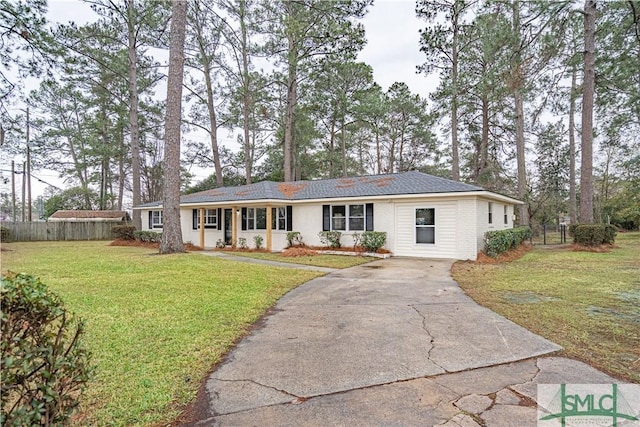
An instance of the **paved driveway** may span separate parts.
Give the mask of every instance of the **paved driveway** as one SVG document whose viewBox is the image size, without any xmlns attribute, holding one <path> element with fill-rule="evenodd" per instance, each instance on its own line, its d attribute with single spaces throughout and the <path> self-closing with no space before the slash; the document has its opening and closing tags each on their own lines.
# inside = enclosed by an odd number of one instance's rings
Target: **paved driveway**
<svg viewBox="0 0 640 427">
<path fill-rule="evenodd" d="M 449 275 L 451 261 L 402 258 L 391 258 L 331 273 L 302 285 L 282 298 L 262 325 L 239 343 L 207 380 L 205 390 L 191 415 L 190 425 L 400 425 L 476 425 L 480 418 L 488 425 L 513 425 L 514 415 L 520 425 L 536 425 L 535 396 L 537 382 L 613 382 L 611 378 L 584 364 L 563 358 L 535 358 L 561 349 L 557 345 L 480 306 L 467 297 Z"/>
</svg>

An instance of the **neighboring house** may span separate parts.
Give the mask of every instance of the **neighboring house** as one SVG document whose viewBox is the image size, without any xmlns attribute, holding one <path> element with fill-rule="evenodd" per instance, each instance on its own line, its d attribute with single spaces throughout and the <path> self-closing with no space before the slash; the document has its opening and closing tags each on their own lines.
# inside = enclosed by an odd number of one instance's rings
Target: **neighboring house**
<svg viewBox="0 0 640 427">
<path fill-rule="evenodd" d="M 521 204 L 518 200 L 487 191 L 479 187 L 429 175 L 415 171 L 395 174 L 280 183 L 268 181 L 237 187 L 224 187 L 181 196 L 181 219 L 183 239 L 207 248 L 214 247 L 219 239 L 230 244 L 243 236 L 251 247 L 254 235 L 262 235 L 267 250 L 278 251 L 286 248 L 286 231 L 299 231 L 307 245 L 320 245 L 318 233 L 324 230 L 341 230 L 343 247 L 353 245 L 352 234 L 367 231 L 382 231 L 387 233 L 386 247 L 396 256 L 463 259 L 475 259 L 483 244 L 483 236 L 486 231 L 513 228 L 514 205 Z M 162 231 L 162 206 L 160 201 L 135 207 L 142 211 L 144 229 Z"/>
<path fill-rule="evenodd" d="M 116 222 L 131 221 L 126 211 L 100 210 L 58 210 L 46 220 L 50 222 Z"/>
</svg>

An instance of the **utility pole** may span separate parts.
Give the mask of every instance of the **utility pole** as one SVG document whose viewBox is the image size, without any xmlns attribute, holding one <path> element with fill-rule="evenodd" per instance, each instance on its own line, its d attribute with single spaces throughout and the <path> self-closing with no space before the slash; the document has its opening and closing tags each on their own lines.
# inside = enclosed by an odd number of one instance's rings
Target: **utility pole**
<svg viewBox="0 0 640 427">
<path fill-rule="evenodd" d="M 23 162 L 22 173 L 22 222 L 25 222 L 25 217 L 26 211 L 25 202 L 26 182 L 26 178 L 25 174 L 26 170 L 26 162 Z"/>
<path fill-rule="evenodd" d="M 29 108 L 27 105 L 26 114 L 26 143 L 27 151 L 26 155 L 27 163 L 27 173 L 26 177 L 27 181 L 28 205 L 27 207 L 28 211 L 28 221 L 31 222 L 32 220 L 32 204 L 31 181 L 31 169 L 30 146 L 30 125 L 29 112 Z"/>
<path fill-rule="evenodd" d="M 15 162 L 13 159 L 11 162 L 11 169 L 12 191 L 12 222 L 16 222 L 16 203 L 15 182 Z"/>
</svg>

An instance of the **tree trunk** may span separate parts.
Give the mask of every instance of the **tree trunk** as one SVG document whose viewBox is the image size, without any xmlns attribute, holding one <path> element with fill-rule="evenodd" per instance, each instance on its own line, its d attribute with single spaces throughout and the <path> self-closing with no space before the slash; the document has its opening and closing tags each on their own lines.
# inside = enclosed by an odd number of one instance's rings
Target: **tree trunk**
<svg viewBox="0 0 640 427">
<path fill-rule="evenodd" d="M 478 164 L 477 179 L 481 184 L 485 184 L 486 176 L 485 176 L 488 163 L 489 132 L 489 104 L 488 95 L 484 94 L 482 97 L 482 129 L 481 138 L 478 156 L 479 161 Z"/>
<path fill-rule="evenodd" d="M 186 0 L 173 0 L 170 36 L 170 50 L 167 89 L 167 97 L 163 173 L 163 229 L 160 253 L 165 254 L 171 253 L 184 252 L 181 229 L 180 216 L 180 165 L 181 111 L 182 91 L 184 67 L 184 48 L 187 4 Z"/>
<path fill-rule="evenodd" d="M 596 0 L 586 0 L 584 8 L 584 73 L 583 80 L 581 154 L 580 203 L 580 223 L 592 223 L 594 215 L 593 208 L 593 181 L 592 177 L 593 159 L 593 115 L 595 84 L 595 46 L 596 16 Z"/>
<path fill-rule="evenodd" d="M 284 152 L 284 181 L 288 182 L 293 180 L 293 163 L 292 154 L 294 118 L 294 113 L 297 96 L 297 80 L 296 63 L 292 61 L 291 56 L 295 56 L 295 52 L 290 52 L 290 61 L 289 65 L 287 89 L 286 109 L 285 118 L 285 127 L 284 144 L 283 148 Z M 293 49 L 290 46 L 290 51 Z"/>
<path fill-rule="evenodd" d="M 341 145 L 342 167 L 342 175 L 343 177 L 347 177 L 347 163 L 346 144 L 346 140 L 345 131 L 346 133 L 345 124 L 345 118 L 343 114 L 342 118 L 341 129 Z"/>
<path fill-rule="evenodd" d="M 519 206 L 519 224 L 523 226 L 529 225 L 529 219 L 528 204 L 526 200 L 527 193 L 526 176 L 525 144 L 524 127 L 524 103 L 522 91 L 524 84 L 524 79 L 522 65 L 522 59 L 520 51 L 520 25 L 519 6 L 518 2 L 513 2 L 513 30 L 515 35 L 514 40 L 515 61 L 513 61 L 512 79 L 515 108 L 515 134 L 517 165 L 517 184 L 518 198 L 526 203 Z"/>
<path fill-rule="evenodd" d="M 451 73 L 452 79 L 452 94 L 451 117 L 451 133 L 452 155 L 452 179 L 456 181 L 460 181 L 459 159 L 458 136 L 458 113 L 457 109 L 458 91 L 458 47 L 459 29 L 458 25 L 459 17 L 459 12 L 458 7 L 461 6 L 459 1 L 455 1 L 453 7 L 453 20 L 452 24 L 453 29 L 452 46 L 452 69 Z"/>
<path fill-rule="evenodd" d="M 376 144 L 376 148 L 377 174 L 381 174 L 382 172 L 382 159 L 380 145 L 380 134 L 378 126 L 376 126 L 375 135 Z"/>
<path fill-rule="evenodd" d="M 248 49 L 248 39 L 246 23 L 246 0 L 239 0 L 239 17 L 241 29 L 241 43 L 243 75 L 242 79 L 243 89 L 243 120 L 245 167 L 245 180 L 247 185 L 252 183 L 252 162 L 253 158 L 252 149 L 253 145 L 250 138 L 250 113 L 251 99 L 249 66 Z"/>
<path fill-rule="evenodd" d="M 141 204 L 141 193 L 140 186 L 141 174 L 139 136 L 138 109 L 137 64 L 136 39 L 136 30 L 134 26 L 135 14 L 135 1 L 129 1 L 127 8 L 128 50 L 128 70 L 129 110 L 130 132 L 130 141 L 132 172 L 132 201 L 134 207 Z M 140 210 L 133 210 L 132 217 L 132 224 L 140 231 L 142 227 L 141 214 Z"/>
<path fill-rule="evenodd" d="M 210 129 L 209 134 L 214 164 L 214 168 L 216 177 L 216 183 L 218 187 L 222 187 L 224 185 L 217 137 L 217 119 L 215 110 L 213 90 L 213 85 L 211 77 L 211 62 L 205 49 L 204 42 L 201 35 L 201 29 L 199 25 L 197 25 L 197 30 L 198 46 L 202 59 L 203 74 L 204 74 L 207 99 L 207 108 L 210 124 Z"/>
<path fill-rule="evenodd" d="M 334 178 L 334 158 L 335 136 L 335 116 L 332 115 L 330 132 L 329 155 L 328 167 L 329 171 L 329 178 Z"/>
<path fill-rule="evenodd" d="M 575 117 L 576 91 L 577 91 L 576 84 L 577 71 L 575 65 L 572 68 L 572 74 L 569 111 L 569 213 L 571 225 L 577 223 L 577 209 L 575 165 L 576 158 L 575 135 Z"/>
<path fill-rule="evenodd" d="M 122 210 L 123 206 L 124 190 L 126 177 L 125 176 L 125 156 L 124 133 L 124 127 L 120 127 L 119 144 L 120 148 L 119 152 L 118 169 L 118 193 L 117 210 Z"/>
</svg>

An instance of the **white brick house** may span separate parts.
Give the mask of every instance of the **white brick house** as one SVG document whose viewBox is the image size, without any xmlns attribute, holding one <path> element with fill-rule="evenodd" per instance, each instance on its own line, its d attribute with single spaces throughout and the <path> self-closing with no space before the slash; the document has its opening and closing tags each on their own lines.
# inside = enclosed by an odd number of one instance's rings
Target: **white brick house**
<svg viewBox="0 0 640 427">
<path fill-rule="evenodd" d="M 286 231 L 299 231 L 308 245 L 320 245 L 318 233 L 324 230 L 341 230 L 343 246 L 353 245 L 352 234 L 367 231 L 383 231 L 387 233 L 386 248 L 395 255 L 434 258 L 473 259 L 482 248 L 483 235 L 486 231 L 513 228 L 514 206 L 522 203 L 512 198 L 484 190 L 479 187 L 429 175 L 415 171 L 395 174 L 280 183 L 268 181 L 237 187 L 222 187 L 181 197 L 181 218 L 183 239 L 206 248 L 212 248 L 220 238 L 229 243 L 243 237 L 252 246 L 254 235 L 262 235 L 267 250 L 278 251 L 286 248 Z M 162 202 L 153 202 L 135 208 L 142 211 L 143 229 L 162 231 Z"/>
</svg>

